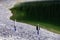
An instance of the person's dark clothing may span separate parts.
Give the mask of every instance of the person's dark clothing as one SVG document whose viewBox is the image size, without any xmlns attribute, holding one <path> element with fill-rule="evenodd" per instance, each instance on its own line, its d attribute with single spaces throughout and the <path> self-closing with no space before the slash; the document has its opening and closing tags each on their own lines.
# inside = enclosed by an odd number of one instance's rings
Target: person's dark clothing
<svg viewBox="0 0 60 40">
<path fill-rule="evenodd" d="M 36 26 L 36 30 L 38 30 L 38 26 Z"/>
</svg>

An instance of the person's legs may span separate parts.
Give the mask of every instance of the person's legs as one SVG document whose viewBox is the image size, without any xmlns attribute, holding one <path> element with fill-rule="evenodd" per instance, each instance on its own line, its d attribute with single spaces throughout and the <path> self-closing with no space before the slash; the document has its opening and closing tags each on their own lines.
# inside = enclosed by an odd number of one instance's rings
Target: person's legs
<svg viewBox="0 0 60 40">
<path fill-rule="evenodd" d="M 14 26 L 14 30 L 16 31 L 16 26 Z"/>
<path fill-rule="evenodd" d="M 39 35 L 39 30 L 37 30 L 37 34 Z"/>
</svg>

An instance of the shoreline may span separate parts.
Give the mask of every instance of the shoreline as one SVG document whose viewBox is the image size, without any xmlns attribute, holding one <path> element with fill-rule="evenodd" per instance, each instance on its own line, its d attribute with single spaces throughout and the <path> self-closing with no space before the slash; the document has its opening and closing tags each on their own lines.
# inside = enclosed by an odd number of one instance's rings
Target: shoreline
<svg viewBox="0 0 60 40">
<path fill-rule="evenodd" d="M 50 38 L 52 37 L 56 39 L 57 40 L 59 40 L 60 38 L 60 34 L 57 34 L 49 31 L 45 29 L 42 29 L 41 27 L 40 32 L 41 40 L 42 40 L 46 37 L 50 37 L 46 39 L 47 40 L 51 40 L 49 39 L 53 40 L 55 39 Z M 1 22 L 4 23 L 8 26 L 11 25 L 15 25 L 13 23 L 15 22 L 9 18 L 13 15 L 9 9 L 6 9 L 7 13 L 3 13 L 2 16 L 5 16 L 3 19 L 0 19 L 4 21 Z M 23 31 L 32 31 L 32 29 L 35 33 L 36 32 L 35 27 L 29 24 L 18 22 L 16 22 L 16 26 L 20 26 L 24 27 Z M 6 19 L 7 20 L 3 20 L 5 17 Z M 6 16 L 7 14 L 9 16 Z M 2 8 L 3 8 L 3 7 L 2 6 Z M 7 12 L 7 10 L 8 10 L 8 11 Z M 6 17 L 7 17 L 8 18 L 6 18 Z M 7 23 L 7 21 L 8 21 L 8 22 Z M 29 29 L 28 30 L 28 28 L 29 28 Z M 31 35 L 32 35 L 32 34 L 31 33 Z"/>
</svg>

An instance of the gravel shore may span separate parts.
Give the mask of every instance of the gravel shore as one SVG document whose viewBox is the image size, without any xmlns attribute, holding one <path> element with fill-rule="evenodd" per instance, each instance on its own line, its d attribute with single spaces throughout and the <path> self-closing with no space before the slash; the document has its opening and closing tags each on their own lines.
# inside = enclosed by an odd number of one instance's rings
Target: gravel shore
<svg viewBox="0 0 60 40">
<path fill-rule="evenodd" d="M 19 22 L 15 22 L 16 26 L 16 30 L 17 29 L 15 32 L 14 27 L 14 21 L 13 21 L 9 18 L 13 15 L 9 9 L 9 8 L 13 7 L 14 4 L 18 2 L 15 0 L 11 0 L 9 1 L 7 0 L 7 2 L 5 1 L 1 1 L 0 4 L 0 40 L 60 40 L 60 34 L 57 34 L 49 31 L 45 29 L 40 28 L 39 32 L 40 30 L 40 34 L 38 36 L 36 32 L 35 26 L 24 23 Z"/>
</svg>

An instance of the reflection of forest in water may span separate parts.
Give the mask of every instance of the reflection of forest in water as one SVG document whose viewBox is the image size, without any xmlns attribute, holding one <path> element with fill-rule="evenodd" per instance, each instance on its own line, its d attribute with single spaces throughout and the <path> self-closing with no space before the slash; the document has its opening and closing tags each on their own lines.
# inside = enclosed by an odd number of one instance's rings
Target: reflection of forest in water
<svg viewBox="0 0 60 40">
<path fill-rule="evenodd" d="M 28 3 L 23 3 L 20 5 L 18 5 L 20 6 L 16 8 L 19 9 L 17 10 L 24 11 L 26 14 L 25 18 L 29 20 L 32 19 L 30 20 L 34 20 L 41 21 L 48 22 L 52 23 L 56 25 L 60 25 L 60 13 L 59 9 L 60 11 L 60 6 L 59 2 L 26 2 Z"/>
</svg>

